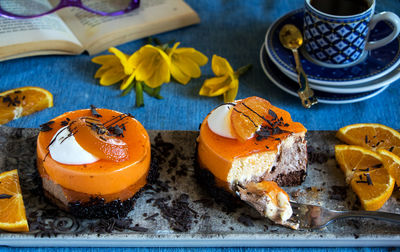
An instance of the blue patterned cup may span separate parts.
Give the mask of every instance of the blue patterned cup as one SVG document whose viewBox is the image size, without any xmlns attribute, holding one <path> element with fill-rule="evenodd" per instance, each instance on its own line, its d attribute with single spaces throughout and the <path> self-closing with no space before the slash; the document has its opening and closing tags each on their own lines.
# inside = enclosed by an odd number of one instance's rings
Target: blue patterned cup
<svg viewBox="0 0 400 252">
<path fill-rule="evenodd" d="M 313 7 L 310 3 L 311 0 L 305 0 L 304 21 L 304 46 L 302 50 L 303 55 L 309 60 L 321 66 L 337 68 L 350 66 L 361 62 L 366 56 L 368 51 L 386 45 L 399 35 L 400 29 L 400 18 L 392 12 L 382 12 L 378 14 L 374 14 L 375 6 L 375 0 L 367 0 L 370 7 L 364 12 L 349 16 L 342 16 L 325 13 Z M 389 35 L 377 41 L 368 41 L 368 37 L 370 30 L 374 29 L 375 25 L 381 21 L 387 21 L 392 24 L 393 30 Z"/>
</svg>

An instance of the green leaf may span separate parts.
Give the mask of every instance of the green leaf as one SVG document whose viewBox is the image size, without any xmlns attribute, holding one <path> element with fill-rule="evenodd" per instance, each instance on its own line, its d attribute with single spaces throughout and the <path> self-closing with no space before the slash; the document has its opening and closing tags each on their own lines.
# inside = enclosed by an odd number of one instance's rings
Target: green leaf
<svg viewBox="0 0 400 252">
<path fill-rule="evenodd" d="M 157 45 L 162 45 L 161 41 L 157 38 L 153 38 L 154 43 Z"/>
<path fill-rule="evenodd" d="M 153 90 L 153 89 L 149 87 L 145 84 L 143 84 L 143 88 L 144 92 L 145 92 L 149 95 L 152 96 Z"/>
<path fill-rule="evenodd" d="M 152 96 L 158 99 L 162 99 L 164 98 L 160 95 L 160 91 L 162 86 L 160 86 L 158 87 L 153 89 L 153 94 Z"/>
<path fill-rule="evenodd" d="M 163 97 L 159 94 L 161 89 L 161 86 L 160 86 L 156 88 L 152 88 L 148 87 L 144 82 L 143 84 L 143 91 L 147 93 L 150 96 L 154 97 L 158 99 L 163 99 Z"/>
<path fill-rule="evenodd" d="M 174 39 L 172 40 L 171 40 L 168 42 L 166 43 L 170 46 L 172 46 L 175 42 L 177 40 Z"/>
<path fill-rule="evenodd" d="M 168 43 L 163 44 L 161 46 L 161 51 L 162 49 L 165 53 L 166 51 L 169 47 Z"/>
<path fill-rule="evenodd" d="M 133 88 L 135 84 L 134 80 L 128 87 L 124 90 L 123 91 L 121 94 L 121 96 L 126 96 Z"/>
</svg>

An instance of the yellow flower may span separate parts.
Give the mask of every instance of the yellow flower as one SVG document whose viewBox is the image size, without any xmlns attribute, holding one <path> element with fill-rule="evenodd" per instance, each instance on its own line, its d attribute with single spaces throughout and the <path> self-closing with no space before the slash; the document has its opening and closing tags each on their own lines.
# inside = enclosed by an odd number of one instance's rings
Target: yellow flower
<svg viewBox="0 0 400 252">
<path fill-rule="evenodd" d="M 94 78 L 100 78 L 100 84 L 106 86 L 111 85 L 117 83 L 122 80 L 127 78 L 127 75 L 125 69 L 128 66 L 126 62 L 127 62 L 128 56 L 122 52 L 115 48 L 110 48 L 108 52 L 114 53 L 114 55 L 104 55 L 98 56 L 92 59 L 92 62 L 102 65 L 95 74 Z"/>
<path fill-rule="evenodd" d="M 161 86 L 162 84 L 170 81 L 170 67 L 171 63 L 170 59 L 166 53 L 162 50 L 158 48 L 151 45 L 145 45 L 132 55 L 127 61 L 127 68 L 135 66 L 134 70 L 126 81 L 126 88 L 135 77 L 137 81 L 142 81 L 151 88 L 155 88 Z M 122 90 L 124 83 L 121 87 Z"/>
<path fill-rule="evenodd" d="M 208 62 L 208 58 L 203 54 L 193 48 L 176 48 L 181 44 L 177 41 L 172 48 L 167 48 L 167 53 L 171 60 L 171 69 L 170 67 L 171 74 L 178 82 L 185 85 L 189 82 L 191 78 L 196 78 L 200 77 L 201 73 L 200 66 L 204 65 Z"/>
<path fill-rule="evenodd" d="M 215 96 L 224 95 L 224 101 L 225 103 L 234 101 L 236 97 L 238 91 L 239 85 L 239 76 L 245 72 L 250 68 L 250 65 L 241 68 L 235 72 L 229 63 L 226 59 L 216 55 L 213 55 L 212 60 L 212 69 L 216 77 L 211 78 L 205 80 L 199 92 L 199 95 L 212 97 Z"/>
</svg>

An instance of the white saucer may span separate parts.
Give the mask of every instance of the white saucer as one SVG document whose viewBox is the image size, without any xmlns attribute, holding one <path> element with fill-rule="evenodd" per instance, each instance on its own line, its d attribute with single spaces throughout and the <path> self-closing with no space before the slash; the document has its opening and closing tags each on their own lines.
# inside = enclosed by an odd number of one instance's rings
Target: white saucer
<svg viewBox="0 0 400 252">
<path fill-rule="evenodd" d="M 284 91 L 294 96 L 298 97 L 297 91 L 299 87 L 298 83 L 292 80 L 287 76 L 281 72 L 271 59 L 269 57 L 266 52 L 264 45 L 261 46 L 260 53 L 260 62 L 264 72 L 269 79 L 278 87 Z M 389 83 L 378 89 L 366 92 L 348 93 L 345 94 L 341 93 L 329 92 L 314 90 L 315 95 L 320 103 L 331 104 L 343 104 L 359 102 L 373 97 L 381 93 L 388 87 L 391 82 L 390 80 L 383 80 Z M 395 77 L 393 81 L 398 79 L 398 74 L 396 79 Z"/>
<path fill-rule="evenodd" d="M 364 61 L 356 65 L 343 68 L 329 68 L 318 65 L 310 61 L 302 55 L 300 50 L 302 64 L 310 82 L 314 85 L 335 87 L 365 84 L 383 77 L 391 72 L 399 66 L 400 62 L 400 36 L 388 44 L 375 50 L 370 51 Z M 283 47 L 279 40 L 279 32 L 283 25 L 290 23 L 296 25 L 300 30 L 303 25 L 303 10 L 299 9 L 291 12 L 280 18 L 271 25 L 266 34 L 265 41 L 266 50 L 270 58 L 280 70 L 282 72 L 294 80 L 298 79 L 293 57 L 291 51 Z M 374 30 L 373 29 L 369 37 L 373 40 L 380 38 L 391 32 L 391 28 L 389 24 L 385 22 L 379 22 Z M 370 87 L 370 90 L 377 87 Z"/>
</svg>

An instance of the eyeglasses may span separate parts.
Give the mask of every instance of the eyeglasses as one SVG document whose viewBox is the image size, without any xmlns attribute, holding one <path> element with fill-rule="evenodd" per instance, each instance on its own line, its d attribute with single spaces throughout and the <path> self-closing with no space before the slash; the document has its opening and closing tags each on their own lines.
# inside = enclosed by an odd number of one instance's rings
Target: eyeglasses
<svg viewBox="0 0 400 252">
<path fill-rule="evenodd" d="M 118 16 L 129 12 L 139 7 L 140 3 L 140 0 L 49 0 L 51 1 L 43 0 L 0 0 L 0 16 L 13 19 L 22 19 L 39 17 L 50 14 L 63 8 L 70 7 L 77 7 L 92 13 L 103 16 Z"/>
</svg>

